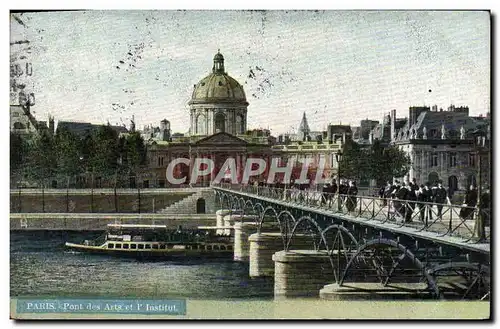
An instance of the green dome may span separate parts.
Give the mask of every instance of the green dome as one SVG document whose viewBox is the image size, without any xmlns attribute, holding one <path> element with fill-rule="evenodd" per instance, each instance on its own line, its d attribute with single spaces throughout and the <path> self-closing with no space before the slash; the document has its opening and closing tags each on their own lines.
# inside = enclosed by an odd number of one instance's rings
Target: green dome
<svg viewBox="0 0 500 329">
<path fill-rule="evenodd" d="M 188 104 L 217 103 L 235 103 L 246 104 L 248 105 L 243 87 L 233 78 L 226 73 L 224 69 L 224 60 L 223 55 L 218 52 L 214 57 L 214 65 L 211 74 L 201 80 L 194 87 L 191 100 Z"/>
</svg>

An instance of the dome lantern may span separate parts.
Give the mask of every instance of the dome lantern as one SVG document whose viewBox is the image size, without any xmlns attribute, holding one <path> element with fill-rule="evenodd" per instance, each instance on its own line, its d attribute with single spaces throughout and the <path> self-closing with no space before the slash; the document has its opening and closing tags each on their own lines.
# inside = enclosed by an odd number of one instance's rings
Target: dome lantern
<svg viewBox="0 0 500 329">
<path fill-rule="evenodd" d="M 220 53 L 220 49 L 218 49 L 218 53 L 214 56 L 214 61 L 213 70 L 212 70 L 214 74 L 225 74 L 224 63 L 224 58 L 222 54 Z"/>
</svg>

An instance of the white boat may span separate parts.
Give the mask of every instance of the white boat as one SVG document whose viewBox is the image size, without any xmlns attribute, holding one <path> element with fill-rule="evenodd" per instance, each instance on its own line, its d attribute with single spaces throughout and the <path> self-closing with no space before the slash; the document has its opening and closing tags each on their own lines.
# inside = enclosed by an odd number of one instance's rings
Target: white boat
<svg viewBox="0 0 500 329">
<path fill-rule="evenodd" d="M 222 237 L 212 237 L 208 234 L 191 236 L 187 233 L 180 230 L 174 231 L 169 231 L 165 225 L 121 224 L 108 224 L 106 233 L 103 238 L 96 240 L 86 240 L 81 243 L 66 242 L 65 245 L 67 249 L 75 251 L 102 254 L 141 258 L 164 258 L 184 256 L 187 257 L 198 257 L 229 256 L 233 256 L 233 245 L 229 239 Z"/>
</svg>

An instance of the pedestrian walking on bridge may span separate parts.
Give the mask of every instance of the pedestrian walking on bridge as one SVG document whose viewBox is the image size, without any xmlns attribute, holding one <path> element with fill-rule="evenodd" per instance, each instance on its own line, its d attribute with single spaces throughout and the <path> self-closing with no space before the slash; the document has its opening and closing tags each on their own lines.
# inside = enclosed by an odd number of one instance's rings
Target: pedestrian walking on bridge
<svg viewBox="0 0 500 329">
<path fill-rule="evenodd" d="M 442 210 L 443 208 L 445 203 L 451 204 L 450 199 L 449 199 L 447 190 L 442 186 L 442 181 L 439 181 L 437 187 L 434 192 L 434 198 L 433 202 L 437 204 L 437 217 L 442 220 Z"/>
<path fill-rule="evenodd" d="M 358 190 L 355 182 L 350 180 L 349 185 L 347 192 L 348 195 L 346 205 L 348 209 L 349 213 L 355 210 L 357 205 L 357 199 L 356 195 L 358 194 Z"/>
</svg>

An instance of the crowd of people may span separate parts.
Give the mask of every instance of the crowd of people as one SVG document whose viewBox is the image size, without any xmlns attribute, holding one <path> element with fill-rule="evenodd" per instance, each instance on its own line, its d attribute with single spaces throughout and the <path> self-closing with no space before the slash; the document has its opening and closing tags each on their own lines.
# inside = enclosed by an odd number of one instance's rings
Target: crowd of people
<svg viewBox="0 0 500 329">
<path fill-rule="evenodd" d="M 405 222 L 411 222 L 418 204 L 418 212 L 420 221 L 433 220 L 433 207 L 435 206 L 437 211 L 434 213 L 438 219 L 441 219 L 443 214 L 443 208 L 445 204 L 451 205 L 450 195 L 448 190 L 442 184 L 441 180 L 432 185 L 428 182 L 424 184 L 418 185 L 415 178 L 410 182 L 401 182 L 396 180 L 394 184 L 387 182 L 387 185 L 379 189 L 379 197 L 383 199 L 383 205 L 386 206 L 392 201 L 392 205 L 395 213 L 401 216 Z M 474 212 L 474 208 L 477 204 L 478 196 L 477 188 L 472 184 L 467 191 L 459 215 L 463 220 L 472 218 Z"/>
<path fill-rule="evenodd" d="M 414 177 L 411 181 L 403 182 L 396 180 L 393 184 L 389 182 L 378 190 L 378 196 L 381 200 L 382 206 L 391 208 L 393 214 L 400 216 L 406 222 L 410 222 L 417 217 L 422 223 L 435 219 L 441 219 L 443 215 L 443 209 L 446 204 L 451 205 L 450 195 L 448 190 L 442 184 L 442 180 L 433 184 L 427 183 L 419 185 Z M 300 202 L 306 199 L 318 201 L 319 205 L 331 207 L 335 196 L 340 196 L 341 208 L 345 207 L 350 212 L 354 211 L 358 204 L 358 187 L 354 180 L 341 179 L 339 187 L 335 178 L 321 186 L 314 187 L 309 184 L 299 184 L 293 181 L 289 184 L 278 182 L 269 185 L 265 180 L 253 181 L 251 185 L 258 187 L 267 187 L 284 192 L 279 196 L 288 200 L 292 199 Z M 464 220 L 473 218 L 478 199 L 478 189 L 472 184 L 466 192 L 459 215 Z M 482 208 L 489 210 L 489 193 L 485 192 L 481 198 Z M 489 226 L 489 214 L 486 218 Z"/>
</svg>

